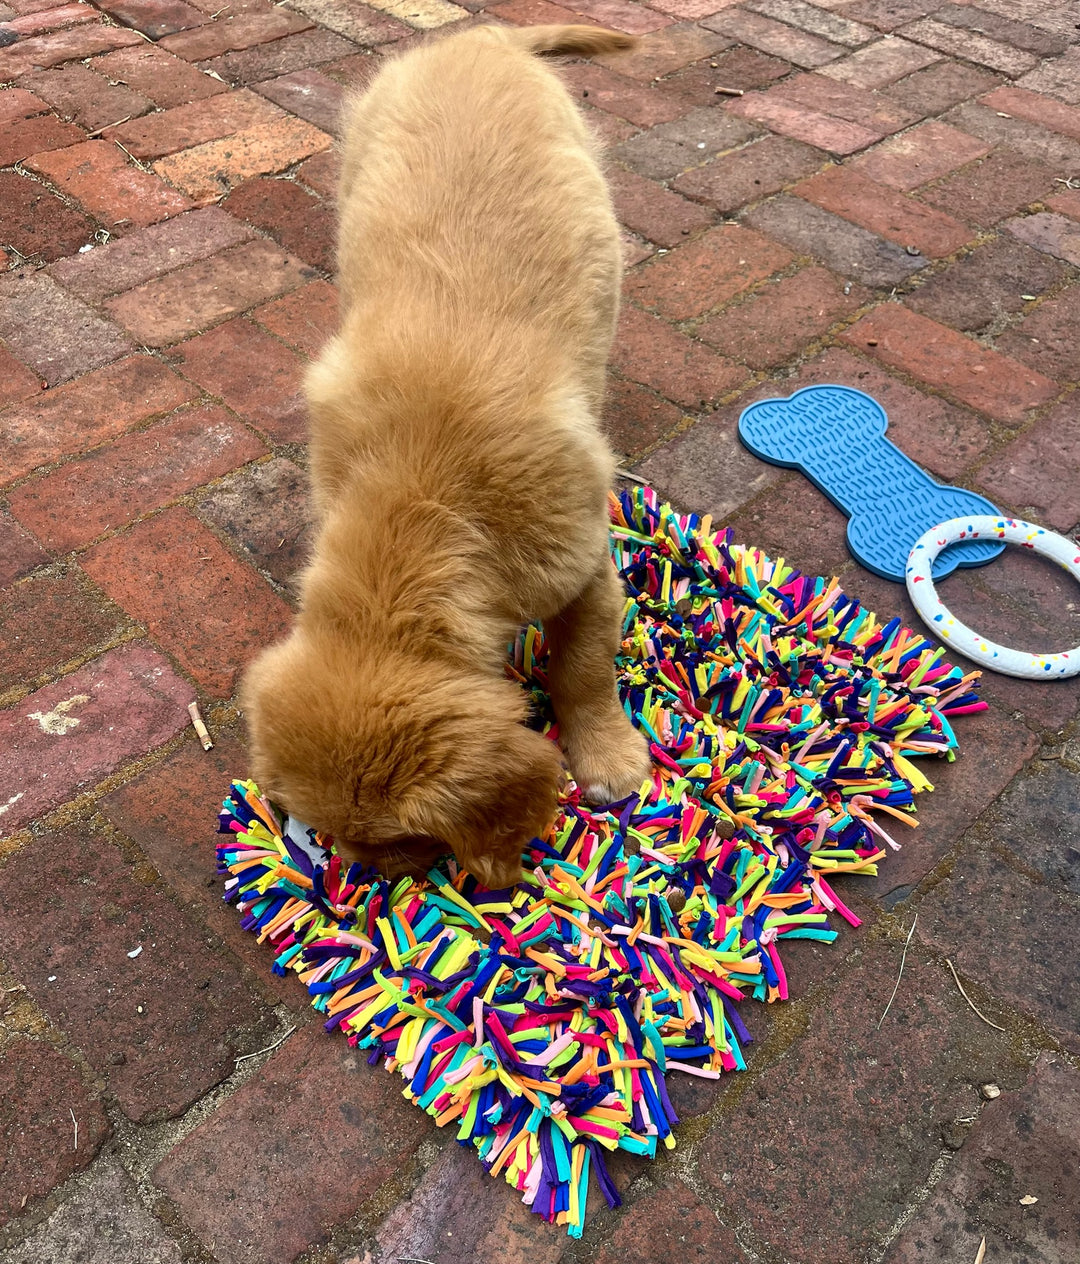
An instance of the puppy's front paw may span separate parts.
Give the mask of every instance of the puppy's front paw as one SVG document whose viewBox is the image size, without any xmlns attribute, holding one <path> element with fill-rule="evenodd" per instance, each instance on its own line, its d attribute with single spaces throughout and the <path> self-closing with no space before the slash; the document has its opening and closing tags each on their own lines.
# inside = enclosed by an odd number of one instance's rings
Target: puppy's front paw
<svg viewBox="0 0 1080 1264">
<path fill-rule="evenodd" d="M 639 791 L 650 772 L 648 749 L 644 736 L 620 713 L 620 723 L 615 723 L 584 738 L 566 742 L 566 752 L 572 773 L 586 801 L 596 806 L 617 801 Z"/>
</svg>

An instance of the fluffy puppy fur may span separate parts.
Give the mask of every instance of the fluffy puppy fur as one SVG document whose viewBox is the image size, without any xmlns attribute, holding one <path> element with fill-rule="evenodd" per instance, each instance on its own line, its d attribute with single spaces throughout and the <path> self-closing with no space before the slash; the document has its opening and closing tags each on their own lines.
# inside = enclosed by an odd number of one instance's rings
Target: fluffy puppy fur
<svg viewBox="0 0 1080 1264">
<path fill-rule="evenodd" d="M 630 37 L 589 27 L 506 29 L 487 26 L 431 43 L 390 62 L 348 110 L 340 198 L 341 327 L 308 375 L 312 485 L 319 529 L 294 631 L 252 664 L 243 691 L 255 778 L 297 817 L 331 834 L 346 854 L 395 872 L 421 870 L 448 848 L 487 885 L 500 888 L 519 879 L 522 847 L 552 822 L 562 770 L 556 746 L 527 727 L 523 692 L 504 676 L 505 648 L 523 622 L 542 618 L 552 647 L 550 681 L 562 750 L 588 798 L 606 802 L 636 790 L 648 768 L 646 745 L 619 707 L 613 672 L 623 597 L 608 557 L 606 499 L 615 464 L 598 424 L 621 279 L 620 242 L 593 140 L 557 76 L 530 53 L 541 51 L 595 52 L 630 46 Z"/>
</svg>

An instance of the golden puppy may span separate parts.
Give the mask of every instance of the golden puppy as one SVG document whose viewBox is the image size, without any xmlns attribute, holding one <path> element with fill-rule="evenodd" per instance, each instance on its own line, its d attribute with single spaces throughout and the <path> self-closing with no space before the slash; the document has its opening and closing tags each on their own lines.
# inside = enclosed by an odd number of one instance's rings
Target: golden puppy
<svg viewBox="0 0 1080 1264">
<path fill-rule="evenodd" d="M 524 622 L 541 618 L 551 645 L 550 685 L 563 753 L 588 799 L 609 802 L 637 789 L 648 770 L 647 747 L 619 707 L 613 670 L 623 598 L 608 555 L 606 499 L 614 464 L 598 423 L 621 286 L 620 241 L 593 140 L 559 79 L 530 52 L 595 52 L 631 46 L 631 38 L 593 27 L 478 28 L 428 44 L 390 62 L 348 110 L 340 197 L 341 327 L 310 372 L 311 476 L 319 529 L 293 633 L 253 663 L 243 689 L 255 779 L 298 818 L 331 834 L 345 854 L 395 872 L 421 870 L 447 848 L 489 887 L 518 881 L 522 847 L 552 822 L 562 770 L 556 746 L 525 726 L 526 698 L 503 674 L 507 646 Z"/>
</svg>

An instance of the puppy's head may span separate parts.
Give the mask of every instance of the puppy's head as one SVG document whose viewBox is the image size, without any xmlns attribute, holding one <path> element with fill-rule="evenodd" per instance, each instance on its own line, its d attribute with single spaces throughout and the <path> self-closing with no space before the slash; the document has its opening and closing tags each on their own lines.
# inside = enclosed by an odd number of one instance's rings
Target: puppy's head
<svg viewBox="0 0 1080 1264">
<path fill-rule="evenodd" d="M 454 670 L 450 665 L 420 660 L 389 647 L 363 652 L 296 633 L 262 654 L 248 670 L 242 691 L 254 776 L 261 789 L 300 820 L 332 836 L 345 858 L 372 864 L 390 876 L 425 873 L 437 857 L 449 851 L 487 887 L 500 888 L 520 881 L 522 848 L 552 823 L 562 766 L 555 744 L 522 726 L 525 702 L 512 684 Z"/>
</svg>

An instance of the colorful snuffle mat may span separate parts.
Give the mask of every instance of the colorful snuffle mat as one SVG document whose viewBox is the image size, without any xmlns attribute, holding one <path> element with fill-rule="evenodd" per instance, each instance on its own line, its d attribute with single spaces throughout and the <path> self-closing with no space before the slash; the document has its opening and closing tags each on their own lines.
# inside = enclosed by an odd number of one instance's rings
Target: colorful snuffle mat
<svg viewBox="0 0 1080 1264">
<path fill-rule="evenodd" d="M 280 813 L 250 781 L 233 783 L 220 818 L 219 869 L 248 929 L 276 951 L 275 972 L 296 971 L 331 1029 L 402 1077 L 402 1093 L 472 1147 L 491 1176 L 502 1174 L 535 1212 L 581 1235 L 592 1180 L 613 1207 L 620 1201 L 604 1157 L 617 1149 L 654 1157 L 658 1145 L 673 1148 L 676 1119 L 664 1082 L 671 1073 L 711 1078 L 744 1068 L 741 1002 L 787 999 L 781 944 L 792 939 L 833 940 L 830 913 L 859 924 L 831 885 L 837 873 L 873 874 L 893 841 L 891 817 L 911 826 L 915 794 L 932 786 L 912 760 L 922 756 L 954 757 L 953 717 L 984 708 L 973 691 L 977 677 L 943 661 L 943 651 L 893 619 L 883 624 L 831 579 L 809 578 L 712 528 L 708 517 L 680 516 L 647 488 L 612 497 L 611 551 L 628 593 L 618 675 L 624 707 L 651 742 L 653 773 L 637 795 L 605 808 L 588 807 L 569 782 L 553 829 L 525 851 L 526 881 L 513 890 L 487 891 L 449 859 L 422 880 L 389 882 L 371 869 L 345 867 L 324 838 Z M 546 696 L 543 632 L 531 625 L 512 648 L 507 669 L 533 697 L 537 726 L 558 737 Z"/>
</svg>

